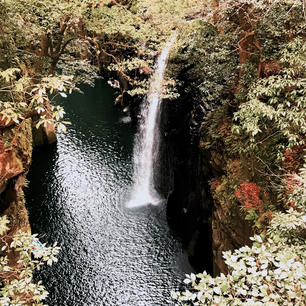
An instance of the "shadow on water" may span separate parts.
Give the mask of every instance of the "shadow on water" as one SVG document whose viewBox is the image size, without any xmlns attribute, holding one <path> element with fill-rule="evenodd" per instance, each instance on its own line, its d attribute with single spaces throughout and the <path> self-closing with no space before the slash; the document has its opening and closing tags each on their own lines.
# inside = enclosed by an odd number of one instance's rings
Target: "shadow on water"
<svg viewBox="0 0 306 306">
<path fill-rule="evenodd" d="M 131 186 L 133 133 L 129 125 L 122 121 L 119 113 L 113 105 L 114 93 L 101 79 L 94 88 L 84 88 L 85 95 L 75 94 L 60 102 L 64 105 L 68 120 L 72 123 L 66 134 L 59 134 L 58 145 L 35 150 L 31 169 L 29 175 L 30 185 L 26 192 L 26 196 L 33 232 L 39 233 L 42 241 L 50 244 L 57 241 L 62 248 L 58 263 L 51 267 L 44 268 L 38 276 L 44 283 L 50 293 L 48 304 L 52 306 L 98 306 L 103 305 L 120 306 L 173 305 L 169 292 L 180 285 L 185 273 L 191 271 L 178 241 L 174 239 L 167 226 L 164 205 L 143 207 L 129 210 L 125 207 L 126 196 Z"/>
</svg>

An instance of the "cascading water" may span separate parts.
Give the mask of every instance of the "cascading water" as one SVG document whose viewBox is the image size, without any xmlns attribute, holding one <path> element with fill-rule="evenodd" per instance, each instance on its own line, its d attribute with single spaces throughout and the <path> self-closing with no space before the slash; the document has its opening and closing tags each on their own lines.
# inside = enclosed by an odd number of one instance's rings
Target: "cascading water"
<svg viewBox="0 0 306 306">
<path fill-rule="evenodd" d="M 159 146 L 159 137 L 160 109 L 162 97 L 164 74 L 170 50 L 177 36 L 173 35 L 164 48 L 157 61 L 157 67 L 154 73 L 150 86 L 149 92 L 142 105 L 141 112 L 141 120 L 138 133 L 135 141 L 133 162 L 134 164 L 134 173 L 133 177 L 134 183 L 130 200 L 127 204 L 128 209 L 129 208 L 137 207 L 149 204 L 156 205 L 161 201 L 161 198 L 154 186 L 153 171 L 153 165 L 157 162 L 156 158 L 158 154 Z"/>
</svg>

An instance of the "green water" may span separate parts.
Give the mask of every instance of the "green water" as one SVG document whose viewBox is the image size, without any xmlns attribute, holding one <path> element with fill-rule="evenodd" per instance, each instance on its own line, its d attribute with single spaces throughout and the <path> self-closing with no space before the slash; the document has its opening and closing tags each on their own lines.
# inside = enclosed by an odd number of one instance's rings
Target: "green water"
<svg viewBox="0 0 306 306">
<path fill-rule="evenodd" d="M 57 241 L 62 248 L 58 263 L 52 267 L 46 268 L 36 276 L 44 281 L 50 294 L 47 304 L 51 306 L 99 306 L 105 305 L 116 306 L 175 305 L 170 297 L 170 290 L 177 287 L 190 269 L 180 244 L 173 236 L 167 226 L 164 205 L 140 207 L 136 209 L 127 209 L 125 205 L 131 188 L 132 158 L 134 132 L 129 124 L 124 123 L 122 116 L 114 106 L 114 91 L 101 79 L 94 88 L 86 87 L 83 95 L 75 93 L 60 102 L 64 104 L 67 119 L 72 123 L 66 134 L 59 134 L 57 146 L 36 150 L 34 154 L 33 163 L 29 176 L 30 184 L 26 196 L 33 232 L 39 233 L 42 241 L 50 244 Z"/>
</svg>

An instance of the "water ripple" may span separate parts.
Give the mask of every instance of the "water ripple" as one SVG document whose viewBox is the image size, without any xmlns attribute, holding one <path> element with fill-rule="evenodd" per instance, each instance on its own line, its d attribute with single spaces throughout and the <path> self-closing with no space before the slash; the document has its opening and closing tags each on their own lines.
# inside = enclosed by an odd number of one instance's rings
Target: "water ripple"
<svg viewBox="0 0 306 306">
<path fill-rule="evenodd" d="M 73 95 L 66 103 L 65 109 L 72 124 L 67 134 L 60 135 L 57 147 L 50 153 L 39 151 L 34 154 L 34 163 L 29 175 L 30 187 L 26 194 L 33 230 L 42 234 L 42 240 L 51 243 L 57 240 L 62 248 L 58 264 L 44 269 L 38 277 L 42 278 L 50 293 L 49 306 L 160 306 L 173 305 L 169 293 L 172 288 L 176 288 L 186 272 L 190 270 L 180 244 L 172 235 L 167 226 L 164 206 L 150 206 L 132 210 L 125 209 L 125 202 L 131 186 L 131 177 L 132 169 L 131 160 L 133 136 L 127 125 L 120 122 L 118 112 L 113 106 L 113 92 L 100 81 L 94 89 L 86 89 L 86 104 L 83 96 Z M 101 92 L 103 92 L 103 103 L 101 103 Z"/>
</svg>

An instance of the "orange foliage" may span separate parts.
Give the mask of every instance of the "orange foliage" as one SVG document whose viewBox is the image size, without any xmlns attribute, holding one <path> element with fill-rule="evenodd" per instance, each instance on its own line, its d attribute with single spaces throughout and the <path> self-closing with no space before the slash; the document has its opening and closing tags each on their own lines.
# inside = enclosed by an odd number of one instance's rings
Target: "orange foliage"
<svg viewBox="0 0 306 306">
<path fill-rule="evenodd" d="M 299 182 L 298 181 L 295 177 L 294 175 L 290 175 L 286 180 L 287 193 L 290 194 L 292 193 L 294 189 L 298 186 Z"/>
<path fill-rule="evenodd" d="M 230 129 L 228 121 L 225 119 L 224 118 L 221 124 L 218 129 L 219 132 L 222 136 L 226 137 L 231 135 L 232 133 L 231 134 L 231 129 Z"/>
<path fill-rule="evenodd" d="M 256 184 L 257 183 L 249 182 L 243 182 L 235 192 L 235 195 L 238 200 L 242 202 L 243 206 L 248 210 L 255 209 L 259 211 L 260 212 L 262 212 L 262 206 L 263 202 L 260 198 L 260 195 L 261 187 Z"/>
<path fill-rule="evenodd" d="M 270 77 L 268 76 L 279 74 L 279 73 L 281 69 L 280 65 L 277 63 L 272 61 L 270 62 L 264 62 L 263 65 L 263 73 L 265 77 Z"/>
<path fill-rule="evenodd" d="M 287 170 L 291 171 L 292 172 L 298 172 L 299 169 L 301 165 L 301 161 L 300 160 L 304 153 L 305 146 L 303 145 L 304 146 L 299 145 L 301 146 L 295 146 L 291 149 L 293 150 L 287 149 L 285 150 L 284 157 L 283 167 Z"/>
<path fill-rule="evenodd" d="M 291 202 L 287 205 L 287 209 L 292 208 L 290 207 L 294 208 L 296 204 L 294 203 L 296 202 L 291 201 L 293 202 Z"/>
</svg>

